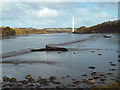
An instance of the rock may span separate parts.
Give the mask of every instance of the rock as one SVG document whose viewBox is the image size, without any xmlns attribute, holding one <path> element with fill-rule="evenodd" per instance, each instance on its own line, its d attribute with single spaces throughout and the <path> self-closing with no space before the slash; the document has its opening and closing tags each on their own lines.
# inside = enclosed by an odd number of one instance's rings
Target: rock
<svg viewBox="0 0 120 90">
<path fill-rule="evenodd" d="M 108 75 L 112 75 L 112 73 L 107 73 Z"/>
<path fill-rule="evenodd" d="M 101 74 L 98 76 L 106 76 L 102 74 Z"/>
<path fill-rule="evenodd" d="M 23 84 L 28 84 L 28 81 L 24 80 L 20 81 L 19 82 Z"/>
<path fill-rule="evenodd" d="M 32 79 L 32 76 L 30 75 L 28 75 L 24 78 L 27 79 Z"/>
<path fill-rule="evenodd" d="M 26 87 L 29 88 L 33 88 L 34 86 L 34 84 L 30 84 Z"/>
<path fill-rule="evenodd" d="M 71 85 L 73 87 L 76 85 Z"/>
<path fill-rule="evenodd" d="M 111 64 L 111 66 L 116 66 L 116 64 Z"/>
<path fill-rule="evenodd" d="M 55 87 L 58 89 L 63 87 L 57 86 Z"/>
<path fill-rule="evenodd" d="M 99 79 L 101 77 L 96 77 L 98 76 L 92 78 L 96 79 Z"/>
<path fill-rule="evenodd" d="M 51 76 L 51 77 L 49 78 L 53 80 L 57 78 L 55 76 Z"/>
<path fill-rule="evenodd" d="M 98 72 L 95 71 L 91 72 L 91 75 L 96 75 L 97 73 Z"/>
<path fill-rule="evenodd" d="M 72 82 L 75 84 L 80 84 L 80 81 L 74 81 L 76 82 Z"/>
<path fill-rule="evenodd" d="M 105 37 L 103 38 L 111 38 L 111 36 L 102 35 Z"/>
<path fill-rule="evenodd" d="M 61 83 L 57 81 L 53 81 L 52 83 L 57 84 L 61 84 Z"/>
<path fill-rule="evenodd" d="M 120 62 L 120 60 L 117 61 Z"/>
<path fill-rule="evenodd" d="M 87 74 L 82 74 L 84 75 L 80 75 L 83 76 L 87 76 Z"/>
<path fill-rule="evenodd" d="M 90 79 L 87 80 L 87 83 L 90 84 L 94 84 L 95 82 L 95 80 L 90 78 Z"/>
<path fill-rule="evenodd" d="M 16 82 L 18 80 L 16 78 L 12 78 L 8 81 L 12 82 Z"/>
<path fill-rule="evenodd" d="M 13 87 L 13 84 L 9 83 L 10 84 L 6 84 L 8 85 L 6 86 Z"/>
<path fill-rule="evenodd" d="M 64 78 L 66 77 L 61 77 Z"/>
<path fill-rule="evenodd" d="M 112 65 L 112 62 L 108 62 L 111 63 Z"/>
<path fill-rule="evenodd" d="M 100 55 L 102 54 L 97 54 Z"/>
<path fill-rule="evenodd" d="M 15 88 L 22 88 L 22 84 L 15 84 Z"/>
<path fill-rule="evenodd" d="M 96 49 L 99 50 L 101 49 Z"/>
<path fill-rule="evenodd" d="M 117 56 L 120 58 L 120 55 Z"/>
<path fill-rule="evenodd" d="M 5 82 L 10 80 L 10 78 L 6 76 L 4 76 L 3 78 L 3 82 L 4 80 Z"/>
<path fill-rule="evenodd" d="M 89 67 L 87 68 L 94 69 L 95 69 L 95 67 Z"/>
<path fill-rule="evenodd" d="M 65 76 L 68 77 L 70 77 L 70 75 Z"/>
<path fill-rule="evenodd" d="M 106 79 L 100 79 L 100 81 L 106 81 Z"/>
<path fill-rule="evenodd" d="M 96 51 L 92 51 L 90 52 L 94 52 Z"/>
<path fill-rule="evenodd" d="M 49 85 L 49 81 L 46 79 L 42 79 L 38 81 L 37 82 L 41 85 L 49 86 L 47 85 Z"/>
<path fill-rule="evenodd" d="M 118 69 L 108 69 L 111 71 L 116 71 Z"/>
<path fill-rule="evenodd" d="M 86 83 L 88 81 L 86 79 L 82 79 L 82 83 Z"/>
<path fill-rule="evenodd" d="M 72 79 L 73 81 L 77 79 Z"/>
</svg>

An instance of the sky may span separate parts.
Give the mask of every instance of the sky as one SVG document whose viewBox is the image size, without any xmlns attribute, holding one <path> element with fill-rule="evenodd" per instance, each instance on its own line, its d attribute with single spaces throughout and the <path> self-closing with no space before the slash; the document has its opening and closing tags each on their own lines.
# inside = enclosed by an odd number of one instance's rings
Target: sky
<svg viewBox="0 0 120 90">
<path fill-rule="evenodd" d="M 0 16 L 2 20 L 0 20 L 0 26 L 20 27 L 25 28 L 31 27 L 38 28 L 65 28 L 72 27 L 72 18 L 74 15 L 75 21 L 75 27 L 77 28 L 82 26 L 86 26 L 89 27 L 103 22 L 117 20 L 118 18 L 118 3 L 116 2 L 2 2 L 0 6 L 1 6 L 0 13 L 1 13 Z"/>
</svg>

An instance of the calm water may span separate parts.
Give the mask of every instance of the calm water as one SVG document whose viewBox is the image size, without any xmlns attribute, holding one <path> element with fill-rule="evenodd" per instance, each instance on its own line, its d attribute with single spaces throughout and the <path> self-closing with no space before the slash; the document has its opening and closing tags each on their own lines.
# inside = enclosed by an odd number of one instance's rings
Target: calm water
<svg viewBox="0 0 120 90">
<path fill-rule="evenodd" d="M 6 60 L 9 61 L 45 61 L 58 62 L 53 64 L 37 63 L 29 64 L 31 63 L 21 64 L 2 64 L 2 75 L 4 76 L 6 75 L 11 77 L 15 77 L 20 80 L 22 79 L 23 80 L 25 76 L 29 74 L 36 78 L 39 76 L 46 78 L 50 77 L 50 76 L 54 75 L 58 77 L 58 80 L 63 81 L 60 77 L 68 75 L 70 75 L 70 78 L 82 79 L 83 77 L 80 75 L 84 74 L 88 74 L 92 71 L 87 67 L 91 66 L 95 66 L 97 68 L 93 71 L 95 71 L 103 73 L 110 72 L 109 69 L 113 67 L 111 66 L 110 66 L 109 62 L 113 62 L 117 64 L 118 64 L 118 52 L 117 54 L 118 48 L 118 35 L 116 34 L 106 34 L 113 37 L 111 38 L 105 38 L 101 35 L 100 34 L 96 34 L 95 37 L 97 38 L 93 39 L 84 41 L 76 43 L 65 45 L 60 46 L 63 47 L 69 48 L 69 51 L 67 52 L 58 52 L 54 51 L 52 52 L 32 52 L 24 54 L 18 55 L 11 57 L 1 59 L 4 61 Z M 42 48 L 46 46 L 44 45 L 51 44 L 55 44 L 69 42 L 77 40 L 83 40 L 87 38 L 90 38 L 90 34 L 77 34 L 57 33 L 55 34 L 34 34 L 26 36 L 22 36 L 14 37 L 8 39 L 4 39 L 0 41 L 1 44 L 2 42 L 2 53 L 6 53 L 9 52 L 22 50 L 30 48 Z M 68 79 L 63 82 L 65 83 L 69 83 L 69 79 Z M 116 76 L 117 76 L 117 72 L 114 72 Z M 117 70 L 117 66 L 113 68 L 116 68 Z M 95 51 L 96 52 L 91 52 L 91 51 Z M 99 37 L 99 38 L 96 37 L 100 36 Z M 102 55 L 97 55 L 100 54 Z M 113 81 L 108 81 L 111 82 Z"/>
</svg>

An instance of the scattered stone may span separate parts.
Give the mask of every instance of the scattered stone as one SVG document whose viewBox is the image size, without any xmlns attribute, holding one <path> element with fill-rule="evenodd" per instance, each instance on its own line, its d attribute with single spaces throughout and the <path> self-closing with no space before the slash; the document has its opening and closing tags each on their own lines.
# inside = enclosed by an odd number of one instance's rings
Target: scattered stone
<svg viewBox="0 0 120 90">
<path fill-rule="evenodd" d="M 108 62 L 111 63 L 112 65 L 112 62 Z"/>
<path fill-rule="evenodd" d="M 98 76 L 106 76 L 102 74 L 101 74 Z"/>
<path fill-rule="evenodd" d="M 27 79 L 32 79 L 32 76 L 30 75 L 28 75 L 24 78 Z"/>
<path fill-rule="evenodd" d="M 18 80 L 16 78 L 12 78 L 8 81 L 12 82 L 16 82 Z"/>
<path fill-rule="evenodd" d="M 90 78 L 90 79 L 87 80 L 87 83 L 90 84 L 94 84 L 95 82 L 95 80 Z"/>
<path fill-rule="evenodd" d="M 111 71 L 116 71 L 118 69 L 108 69 Z"/>
<path fill-rule="evenodd" d="M 15 88 L 22 88 L 22 84 L 17 84 L 16 83 Z"/>
<path fill-rule="evenodd" d="M 26 87 L 29 88 L 33 88 L 34 86 L 34 84 L 30 84 Z"/>
<path fill-rule="evenodd" d="M 77 79 L 72 79 L 73 81 Z"/>
<path fill-rule="evenodd" d="M 49 78 L 53 80 L 57 78 L 55 76 L 51 76 L 51 77 Z"/>
<path fill-rule="evenodd" d="M 12 87 L 14 85 L 10 83 L 8 84 L 7 85 L 7 86 Z"/>
<path fill-rule="evenodd" d="M 111 66 L 116 66 L 116 64 L 111 64 Z"/>
<path fill-rule="evenodd" d="M 86 83 L 88 81 L 86 79 L 82 79 L 82 83 Z"/>
<path fill-rule="evenodd" d="M 120 60 L 117 61 L 120 62 Z"/>
<path fill-rule="evenodd" d="M 91 75 L 96 75 L 97 73 L 98 72 L 95 71 L 91 72 Z"/>
<path fill-rule="evenodd" d="M 10 78 L 6 76 L 4 76 L 3 78 L 3 82 L 4 80 L 5 82 L 10 80 Z"/>
<path fill-rule="evenodd" d="M 57 81 L 53 81 L 52 83 L 57 84 L 61 84 L 61 83 Z"/>
<path fill-rule="evenodd" d="M 84 75 L 80 75 L 83 76 L 87 76 L 87 74 L 82 74 Z"/>
<path fill-rule="evenodd" d="M 99 50 L 101 49 L 96 49 Z"/>
<path fill-rule="evenodd" d="M 70 77 L 68 74 L 66 77 Z"/>
<path fill-rule="evenodd" d="M 102 54 L 97 54 L 100 55 Z"/>
<path fill-rule="evenodd" d="M 95 67 L 89 67 L 87 68 L 94 69 L 95 69 Z"/>
<path fill-rule="evenodd" d="M 103 38 L 111 38 L 111 36 L 102 35 L 105 37 Z"/>
<path fill-rule="evenodd" d="M 28 81 L 24 80 L 20 81 L 19 82 L 23 84 L 28 84 Z"/>
<path fill-rule="evenodd" d="M 73 87 L 76 85 L 71 85 Z"/>
<path fill-rule="evenodd" d="M 72 82 L 75 84 L 80 84 L 80 81 L 74 81 L 76 82 Z"/>
<path fill-rule="evenodd" d="M 64 78 L 66 77 L 61 77 Z"/>
<path fill-rule="evenodd" d="M 58 89 L 63 87 L 57 86 L 55 87 Z"/>
<path fill-rule="evenodd" d="M 120 55 L 117 56 L 120 58 Z"/>
<path fill-rule="evenodd" d="M 106 81 L 106 79 L 100 79 L 100 81 Z"/>
<path fill-rule="evenodd" d="M 99 79 L 101 77 L 96 77 L 98 76 L 92 78 L 96 79 Z"/>
<path fill-rule="evenodd" d="M 92 51 L 90 52 L 94 52 L 96 51 Z"/>
</svg>

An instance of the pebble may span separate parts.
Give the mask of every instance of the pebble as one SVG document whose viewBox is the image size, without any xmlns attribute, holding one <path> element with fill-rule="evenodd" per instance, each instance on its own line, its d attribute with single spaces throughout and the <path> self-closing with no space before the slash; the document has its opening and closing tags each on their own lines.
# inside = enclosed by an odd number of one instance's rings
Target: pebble
<svg viewBox="0 0 120 90">
<path fill-rule="evenodd" d="M 51 77 L 49 78 L 53 80 L 57 78 L 55 76 L 51 76 Z"/>
<path fill-rule="evenodd" d="M 27 79 L 32 79 L 32 76 L 30 75 L 28 75 L 24 78 Z"/>
<path fill-rule="evenodd" d="M 96 79 L 99 79 L 101 77 L 96 77 L 98 76 L 92 78 Z"/>
<path fill-rule="evenodd" d="M 97 73 L 98 72 L 95 71 L 91 72 L 91 75 L 96 75 Z"/>
<path fill-rule="evenodd" d="M 102 54 L 97 54 L 100 55 Z"/>
<path fill-rule="evenodd" d="M 84 75 L 80 75 L 83 76 L 87 76 L 87 74 L 82 74 Z"/>
<path fill-rule="evenodd" d="M 116 64 L 111 64 L 111 66 L 116 66 Z"/>
<path fill-rule="evenodd" d="M 80 81 L 76 81 L 74 82 L 72 83 L 74 84 L 80 84 Z"/>
<path fill-rule="evenodd" d="M 108 75 L 112 75 L 112 73 L 107 73 Z"/>
<path fill-rule="evenodd" d="M 66 77 L 70 77 L 68 74 Z"/>
<path fill-rule="evenodd" d="M 95 67 L 89 67 L 87 68 L 94 69 L 95 69 Z"/>
<path fill-rule="evenodd" d="M 96 51 L 92 51 L 90 52 L 94 52 Z"/>
</svg>

